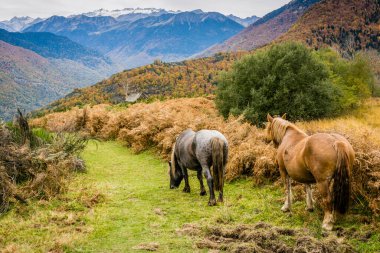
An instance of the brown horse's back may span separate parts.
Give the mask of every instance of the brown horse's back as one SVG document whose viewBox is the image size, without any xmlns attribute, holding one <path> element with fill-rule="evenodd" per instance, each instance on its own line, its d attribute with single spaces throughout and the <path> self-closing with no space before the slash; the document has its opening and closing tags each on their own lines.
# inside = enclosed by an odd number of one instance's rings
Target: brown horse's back
<svg viewBox="0 0 380 253">
<path fill-rule="evenodd" d="M 313 175 L 316 181 L 320 181 L 324 180 L 328 178 L 332 178 L 334 173 L 336 169 L 336 165 L 338 161 L 338 156 L 336 148 L 337 143 L 341 143 L 343 144 L 348 155 L 350 164 L 353 165 L 354 152 L 351 145 L 349 143 L 342 135 L 335 134 L 318 133 L 308 137 L 306 142 L 304 151 L 302 155 L 305 159 L 305 163 L 308 168 Z"/>
</svg>

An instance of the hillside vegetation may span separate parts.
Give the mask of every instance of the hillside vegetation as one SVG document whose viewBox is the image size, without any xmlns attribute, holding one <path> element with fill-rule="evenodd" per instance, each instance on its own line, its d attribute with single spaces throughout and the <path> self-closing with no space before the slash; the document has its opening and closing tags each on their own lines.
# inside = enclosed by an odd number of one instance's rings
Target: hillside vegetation
<svg viewBox="0 0 380 253">
<path fill-rule="evenodd" d="M 340 50 L 348 56 L 350 56 L 357 50 L 368 49 L 372 48 L 378 50 L 380 49 L 379 39 L 380 35 L 380 3 L 376 0 L 358 0 L 354 1 L 346 0 L 326 0 L 318 3 L 311 7 L 293 26 L 289 31 L 278 39 L 275 43 L 281 41 L 299 41 L 307 44 L 315 48 L 319 48 L 329 46 L 334 47 Z"/>
<path fill-rule="evenodd" d="M 242 31 L 236 35 L 221 43 L 212 47 L 201 54 L 205 56 L 220 52 L 225 52 L 248 51 L 264 46 L 288 31 L 291 26 L 314 4 L 321 0 L 294 0 L 296 1 L 291 1 L 287 4 L 269 13 Z"/>
<path fill-rule="evenodd" d="M 101 79 L 102 76 L 94 70 L 86 67 L 82 64 L 71 60 L 63 59 L 47 59 L 29 50 L 11 45 L 0 40 L 0 119 L 10 120 L 15 114 L 17 108 L 28 111 L 34 110 L 51 102 L 61 97 L 76 87 L 82 87 L 87 84 L 91 84 L 97 80 Z"/>
<path fill-rule="evenodd" d="M 260 183 L 277 180 L 279 175 L 274 163 L 275 149 L 270 145 L 265 144 L 263 136 L 265 131 L 233 117 L 226 121 L 218 114 L 213 101 L 205 98 L 188 99 L 177 99 L 147 104 L 135 104 L 126 109 L 121 107 L 110 107 L 106 105 L 99 105 L 82 109 L 75 108 L 67 112 L 53 113 L 32 121 L 33 125 L 46 128 L 51 131 L 80 131 L 87 135 L 107 140 L 112 139 L 118 139 L 134 150 L 138 152 L 154 147 L 163 157 L 168 158 L 174 141 L 179 133 L 188 128 L 196 130 L 205 129 L 216 129 L 226 135 L 230 145 L 230 151 L 226 177 L 229 181 L 244 175 L 250 175 L 256 183 Z M 379 125 L 378 116 L 380 112 L 379 101 L 374 100 L 365 110 L 360 113 L 360 118 L 353 116 L 340 118 L 333 120 L 305 122 L 301 124 L 310 132 L 325 131 L 336 132 L 347 136 L 357 153 L 353 174 L 353 201 L 370 209 L 375 214 L 380 214 L 380 194 L 378 186 L 380 179 L 378 172 L 380 164 L 380 155 L 378 151 L 380 146 Z"/>
<path fill-rule="evenodd" d="M 91 105 L 103 103 L 111 103 L 115 104 L 125 102 L 126 94 L 141 92 L 143 99 L 149 99 L 169 97 L 180 97 L 201 96 L 213 93 L 216 88 L 216 86 L 220 72 L 230 69 L 234 61 L 240 58 L 247 53 L 221 53 L 212 57 L 186 61 L 175 63 L 166 63 L 159 61 L 149 65 L 124 71 L 114 75 L 109 78 L 89 87 L 75 90 L 70 94 L 63 98 L 58 100 L 43 108 L 36 113 L 38 115 L 56 111 L 64 111 L 73 107 L 78 106 Z"/>
</svg>

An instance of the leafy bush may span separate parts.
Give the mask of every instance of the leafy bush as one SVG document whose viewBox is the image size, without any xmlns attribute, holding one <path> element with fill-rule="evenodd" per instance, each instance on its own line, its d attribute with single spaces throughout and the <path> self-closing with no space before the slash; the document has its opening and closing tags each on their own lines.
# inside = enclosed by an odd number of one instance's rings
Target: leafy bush
<svg viewBox="0 0 380 253">
<path fill-rule="evenodd" d="M 308 120 L 336 115 L 347 109 L 358 105 L 361 100 L 369 96 L 369 86 L 372 74 L 364 58 L 358 57 L 352 62 L 343 60 L 331 51 L 316 53 L 300 44 L 294 43 L 285 43 L 274 46 L 267 50 L 263 50 L 245 57 L 236 63 L 231 71 L 221 75 L 217 95 L 216 103 L 219 110 L 224 117 L 228 117 L 230 114 L 237 115 L 243 114 L 246 119 L 256 124 L 264 121 L 267 113 L 278 115 L 287 112 L 291 120 Z"/>
<path fill-rule="evenodd" d="M 369 62 L 364 54 L 356 54 L 352 60 L 348 60 L 340 57 L 338 53 L 330 49 L 323 49 L 315 53 L 329 69 L 331 83 L 340 90 L 339 107 L 340 111 L 343 111 L 357 107 L 362 100 L 371 96 L 370 88 L 374 86 L 374 77 Z"/>
</svg>

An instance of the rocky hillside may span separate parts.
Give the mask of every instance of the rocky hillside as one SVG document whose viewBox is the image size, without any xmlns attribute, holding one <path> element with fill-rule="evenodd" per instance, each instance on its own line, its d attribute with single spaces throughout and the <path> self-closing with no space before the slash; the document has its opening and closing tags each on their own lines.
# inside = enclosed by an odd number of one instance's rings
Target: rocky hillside
<svg viewBox="0 0 380 253">
<path fill-rule="evenodd" d="M 239 51 L 250 50 L 266 45 L 288 31 L 291 26 L 308 10 L 308 8 L 321 0 L 294 0 L 282 7 L 269 13 L 236 35 L 222 43 L 208 49 L 200 55 L 207 56 L 219 52 Z"/>
</svg>

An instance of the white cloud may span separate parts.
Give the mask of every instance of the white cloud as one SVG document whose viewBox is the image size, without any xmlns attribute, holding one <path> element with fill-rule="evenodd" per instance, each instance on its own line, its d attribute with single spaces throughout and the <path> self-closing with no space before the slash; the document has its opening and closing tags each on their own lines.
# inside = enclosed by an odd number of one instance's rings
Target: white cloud
<svg viewBox="0 0 380 253">
<path fill-rule="evenodd" d="M 279 8 L 291 0 L 276 0 L 272 1 L 262 0 L 146 0 L 142 1 L 134 0 L 51 0 L 1 0 L 0 15 L 0 20 L 10 19 L 15 16 L 48 17 L 54 15 L 63 15 L 63 16 L 91 11 L 102 8 L 111 10 L 129 7 L 135 8 L 138 7 L 148 7 L 161 8 L 175 10 L 188 10 L 201 9 L 205 11 L 215 11 L 227 14 L 233 14 L 242 17 L 252 16 L 253 15 L 262 16 L 273 10 Z"/>
</svg>

